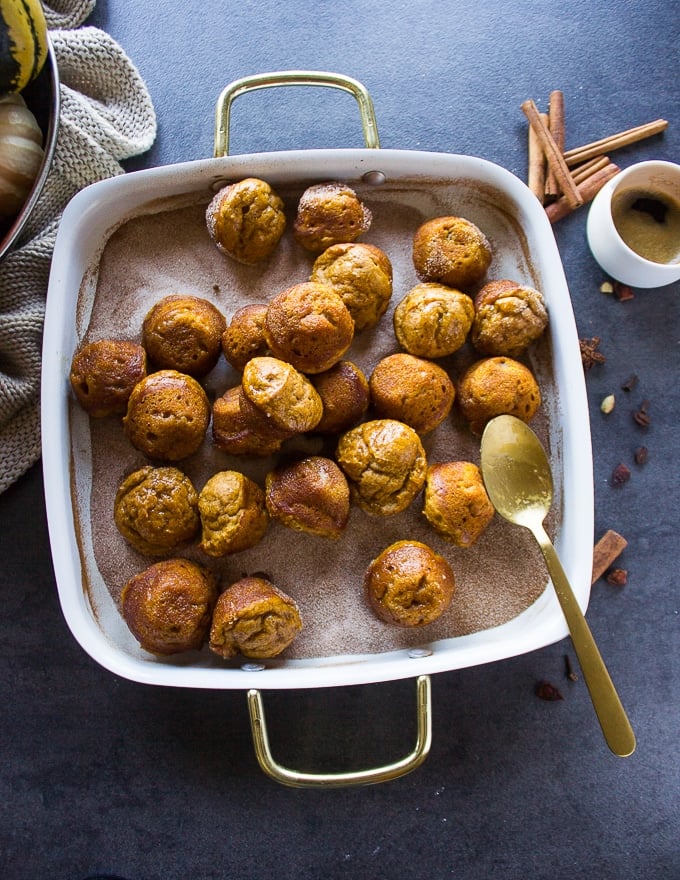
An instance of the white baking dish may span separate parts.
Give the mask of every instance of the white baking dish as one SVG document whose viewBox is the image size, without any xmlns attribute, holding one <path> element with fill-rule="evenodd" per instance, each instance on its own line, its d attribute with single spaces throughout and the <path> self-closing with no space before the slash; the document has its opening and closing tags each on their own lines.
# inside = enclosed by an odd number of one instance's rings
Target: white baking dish
<svg viewBox="0 0 680 880">
<path fill-rule="evenodd" d="M 424 631 L 419 645 L 378 652 L 286 659 L 227 666 L 208 657 L 159 659 L 141 651 L 127 629 L 89 551 L 88 498 L 93 479 L 86 418 L 70 407 L 69 369 L 73 354 L 81 340 L 96 291 L 99 258 L 114 229 L 127 219 L 155 209 L 161 201 L 199 194 L 207 200 L 220 182 L 256 175 L 279 187 L 303 187 L 320 180 L 343 179 L 352 185 L 371 180 L 377 197 L 383 185 L 403 190 L 402 199 L 446 206 L 450 193 L 458 194 L 473 211 L 477 200 L 487 213 L 497 211 L 519 244 L 509 271 L 521 272 L 542 289 L 550 312 L 550 346 L 555 388 L 546 400 L 550 449 L 557 492 L 555 542 L 581 607 L 585 610 L 589 597 L 592 560 L 593 516 L 592 461 L 585 385 L 572 306 L 553 232 L 541 206 L 525 185 L 511 173 L 487 161 L 466 156 L 368 148 L 364 149 L 287 151 L 215 158 L 142 171 L 94 184 L 77 195 L 65 210 L 55 247 L 45 319 L 42 389 L 43 457 L 48 523 L 60 603 L 69 627 L 84 650 L 109 671 L 128 679 L 149 684 L 222 689 L 286 689 L 350 685 L 420 676 L 500 660 L 551 644 L 567 635 L 567 627 L 551 587 L 546 588 L 530 606 L 508 622 L 462 636 L 431 641 Z"/>
</svg>

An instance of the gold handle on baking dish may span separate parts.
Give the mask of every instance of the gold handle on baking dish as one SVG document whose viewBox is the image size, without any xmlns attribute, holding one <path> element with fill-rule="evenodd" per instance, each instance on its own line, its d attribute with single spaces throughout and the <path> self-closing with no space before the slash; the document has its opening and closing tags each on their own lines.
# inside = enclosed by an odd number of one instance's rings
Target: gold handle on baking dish
<svg viewBox="0 0 680 880">
<path fill-rule="evenodd" d="M 228 156 L 229 150 L 230 116 L 232 103 L 238 96 L 247 92 L 264 88 L 296 85 L 329 87 L 339 89 L 353 95 L 359 106 L 365 143 L 368 148 L 380 148 L 375 114 L 372 100 L 366 88 L 358 81 L 347 76 L 330 72 L 291 70 L 247 76 L 234 81 L 223 89 L 217 101 L 215 120 L 214 157 Z"/>
<path fill-rule="evenodd" d="M 274 760 L 270 748 L 264 714 L 264 708 L 260 690 L 252 689 L 248 692 L 248 705 L 252 732 L 256 756 L 262 770 L 275 781 L 291 787 L 302 788 L 323 788 L 365 785 L 389 781 L 405 775 L 420 766 L 429 752 L 431 741 L 431 686 L 429 676 L 423 675 L 417 678 L 417 740 L 413 751 L 400 760 L 381 767 L 353 772 L 330 774 L 302 772 L 283 767 Z"/>
</svg>

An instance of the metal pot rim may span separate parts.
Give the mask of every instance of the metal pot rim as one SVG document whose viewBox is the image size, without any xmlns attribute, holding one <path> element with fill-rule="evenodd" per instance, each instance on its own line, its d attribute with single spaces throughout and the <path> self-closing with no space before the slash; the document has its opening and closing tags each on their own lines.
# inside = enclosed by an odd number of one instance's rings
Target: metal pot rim
<svg viewBox="0 0 680 880">
<path fill-rule="evenodd" d="M 48 36 L 48 56 L 42 71 L 33 83 L 26 87 L 23 93 L 29 107 L 35 114 L 44 135 L 44 153 L 42 162 L 33 186 L 25 203 L 0 242 L 0 261 L 13 249 L 25 228 L 41 195 L 52 166 L 59 129 L 60 101 L 59 74 L 56 59 L 52 45 Z"/>
</svg>

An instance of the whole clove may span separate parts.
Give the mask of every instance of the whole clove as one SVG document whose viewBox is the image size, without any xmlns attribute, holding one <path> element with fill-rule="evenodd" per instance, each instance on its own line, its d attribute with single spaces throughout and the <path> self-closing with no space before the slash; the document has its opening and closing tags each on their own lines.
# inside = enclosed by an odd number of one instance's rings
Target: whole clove
<svg viewBox="0 0 680 880">
<path fill-rule="evenodd" d="M 568 679 L 574 682 L 578 680 L 578 675 L 573 669 L 570 657 L 568 654 L 564 654 L 565 670 L 565 674 Z"/>
<path fill-rule="evenodd" d="M 644 400 L 639 407 L 633 414 L 633 419 L 640 427 L 647 427 L 650 425 L 649 404 L 649 400 Z"/>
<path fill-rule="evenodd" d="M 635 449 L 634 456 L 635 463 L 639 465 L 645 465 L 648 459 L 648 450 L 646 446 L 640 446 Z"/>
<path fill-rule="evenodd" d="M 621 386 L 621 389 L 626 392 L 630 392 L 632 390 L 637 386 L 638 382 L 638 376 L 635 374 L 631 374 Z"/>
</svg>

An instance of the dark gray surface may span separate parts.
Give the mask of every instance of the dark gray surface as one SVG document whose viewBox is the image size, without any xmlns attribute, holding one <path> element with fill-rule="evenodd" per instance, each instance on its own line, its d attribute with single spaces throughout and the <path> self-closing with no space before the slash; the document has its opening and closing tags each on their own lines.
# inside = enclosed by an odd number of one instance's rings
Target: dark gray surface
<svg viewBox="0 0 680 880">
<path fill-rule="evenodd" d="M 562 664 L 568 641 L 505 662 L 434 676 L 434 740 L 430 757 L 416 773 L 395 782 L 351 791 L 315 792 L 288 790 L 266 779 L 255 763 L 243 693 L 148 688 L 116 678 L 92 662 L 76 644 L 61 616 L 51 567 L 39 467 L 0 497 L 1 621 L 0 694 L 0 876 L 5 880 L 77 880 L 95 872 L 117 873 L 136 880 L 247 878 L 575 878 L 668 880 L 680 876 L 678 766 L 680 715 L 678 695 L 678 470 L 680 285 L 636 294 L 628 303 L 599 293 L 602 274 L 586 250 L 584 209 L 556 228 L 581 336 L 600 335 L 607 362 L 588 373 L 595 466 L 595 537 L 612 527 L 630 540 L 620 563 L 630 574 L 624 589 L 596 583 L 587 616 L 638 736 L 638 751 L 627 761 L 612 757 L 603 742 L 582 680 L 566 682 Z M 677 1 L 629 2 L 442 2 L 242 3 L 102 0 L 90 22 L 110 32 L 133 58 L 148 84 L 159 118 L 159 139 L 150 153 L 129 167 L 172 163 L 211 155 L 213 105 L 222 85 L 245 74 L 291 68 L 337 70 L 360 79 L 373 94 L 383 147 L 458 152 L 483 156 L 526 177 L 526 123 L 518 105 L 529 96 L 544 106 L 551 88 L 565 91 L 568 147 L 662 116 L 671 121 L 665 135 L 615 154 L 621 166 L 650 157 L 680 161 L 679 6 Z M 412 746 L 414 687 L 409 683 L 265 695 L 277 758 L 297 766 L 324 770 L 349 769 L 398 757 Z M 264 92 L 236 102 L 232 152 L 361 144 L 351 97 L 292 89 L 285 100 Z M 621 488 L 610 485 L 611 470 L 644 442 L 650 460 Z M 534 682 L 542 677 L 558 683 L 565 700 L 550 704 L 534 697 Z M 653 423 L 644 432 L 632 422 L 631 411 L 648 398 Z M 616 392 L 618 408 L 606 419 L 598 409 L 603 395 Z M 627 394 L 619 386 L 633 372 L 639 376 L 638 388 Z"/>
</svg>

